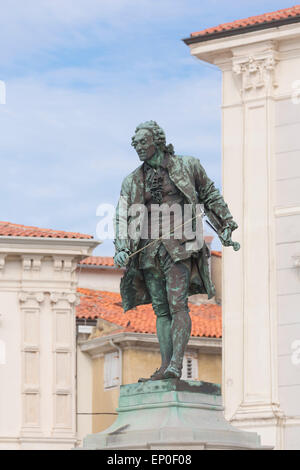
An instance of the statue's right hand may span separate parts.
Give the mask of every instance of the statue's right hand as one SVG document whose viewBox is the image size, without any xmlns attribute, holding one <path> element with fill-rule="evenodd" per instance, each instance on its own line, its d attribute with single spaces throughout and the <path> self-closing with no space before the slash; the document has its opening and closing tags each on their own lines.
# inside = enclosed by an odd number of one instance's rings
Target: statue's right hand
<svg viewBox="0 0 300 470">
<path fill-rule="evenodd" d="M 117 267 L 123 267 L 127 264 L 129 259 L 129 255 L 124 251 L 120 251 L 114 258 L 114 262 Z"/>
</svg>

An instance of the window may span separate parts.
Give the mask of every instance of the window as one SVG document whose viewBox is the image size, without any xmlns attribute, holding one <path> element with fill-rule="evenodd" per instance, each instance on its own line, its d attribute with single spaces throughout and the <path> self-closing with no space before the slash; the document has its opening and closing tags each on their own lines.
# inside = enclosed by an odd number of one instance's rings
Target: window
<svg viewBox="0 0 300 470">
<path fill-rule="evenodd" d="M 197 380 L 198 378 L 198 363 L 197 358 L 190 355 L 185 355 L 183 360 L 182 379 L 185 380 Z"/>
<path fill-rule="evenodd" d="M 117 351 L 115 352 L 105 354 L 104 359 L 104 389 L 109 389 L 114 388 L 118 386 L 120 382 L 120 367 L 119 354 Z"/>
</svg>

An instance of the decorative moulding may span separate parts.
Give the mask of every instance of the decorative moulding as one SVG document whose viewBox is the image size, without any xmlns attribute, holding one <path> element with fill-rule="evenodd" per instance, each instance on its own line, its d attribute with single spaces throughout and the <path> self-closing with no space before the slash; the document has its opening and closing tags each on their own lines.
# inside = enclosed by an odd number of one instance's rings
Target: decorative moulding
<svg viewBox="0 0 300 470">
<path fill-rule="evenodd" d="M 72 305 L 73 304 L 77 305 L 81 302 L 77 293 L 59 292 L 52 292 L 50 295 L 50 301 L 55 304 L 59 302 L 60 301 L 65 301 Z"/>
<path fill-rule="evenodd" d="M 75 260 L 75 262 L 73 257 L 71 257 L 53 256 L 54 268 L 55 271 L 72 272 L 76 270 L 77 266 L 77 260 Z"/>
<path fill-rule="evenodd" d="M 4 269 L 5 265 L 5 260 L 6 256 L 5 254 L 1 254 L 0 257 L 0 271 Z"/>
<path fill-rule="evenodd" d="M 22 303 L 32 300 L 36 301 L 38 303 L 42 303 L 45 299 L 44 293 L 40 292 L 36 293 L 32 292 L 21 291 L 19 294 L 19 301 Z"/>
<path fill-rule="evenodd" d="M 26 256 L 22 256 L 23 264 L 23 270 L 26 271 L 40 271 L 42 262 L 41 261 L 42 257 L 40 256 L 30 255 Z"/>
<path fill-rule="evenodd" d="M 278 62 L 275 51 L 270 51 L 266 54 L 257 54 L 241 57 L 234 57 L 232 70 L 234 75 L 239 79 L 240 94 L 245 95 L 247 92 L 260 90 L 271 91 L 278 86 L 276 78 L 276 66 Z"/>
</svg>

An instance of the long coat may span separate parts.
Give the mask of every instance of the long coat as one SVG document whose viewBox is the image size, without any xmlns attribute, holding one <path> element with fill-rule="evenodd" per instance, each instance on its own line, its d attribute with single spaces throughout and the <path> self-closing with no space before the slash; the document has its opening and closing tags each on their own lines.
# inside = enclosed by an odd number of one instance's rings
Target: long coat
<svg viewBox="0 0 300 470">
<path fill-rule="evenodd" d="M 185 157 L 169 154 L 167 161 L 167 167 L 170 178 L 178 189 L 185 196 L 185 203 L 192 205 L 192 215 L 196 214 L 196 204 L 203 204 L 207 216 L 220 234 L 226 228 L 236 229 L 237 225 L 234 221 L 226 203 L 220 193 L 215 187 L 213 182 L 208 178 L 198 159 L 191 157 Z M 120 197 L 115 216 L 115 244 L 116 254 L 124 250 L 128 253 L 134 253 L 138 248 L 141 239 L 119 238 L 119 228 L 122 222 L 129 225 L 132 218 L 126 214 L 126 221 L 122 220 L 122 212 L 120 208 L 121 199 L 127 203 L 129 208 L 132 204 L 144 204 L 144 188 L 143 165 L 141 165 L 123 180 Z M 142 270 L 138 268 L 138 256 L 132 256 L 128 264 L 120 286 L 124 312 L 139 305 L 152 303 L 144 281 Z M 202 248 L 192 256 L 192 267 L 189 294 L 206 293 L 209 299 L 214 296 L 215 290 L 210 277 L 208 262 L 210 254 L 205 242 Z"/>
</svg>

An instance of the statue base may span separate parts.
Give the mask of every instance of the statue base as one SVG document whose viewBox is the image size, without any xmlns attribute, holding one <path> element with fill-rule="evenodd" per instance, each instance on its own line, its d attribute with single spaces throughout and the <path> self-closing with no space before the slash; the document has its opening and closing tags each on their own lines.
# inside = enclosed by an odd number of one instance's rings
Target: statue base
<svg viewBox="0 0 300 470">
<path fill-rule="evenodd" d="M 168 380 L 152 381 L 121 386 L 117 419 L 112 426 L 100 433 L 88 435 L 84 440 L 83 449 L 121 450 L 140 449 L 170 450 L 175 449 L 185 450 L 226 449 L 262 449 L 259 435 L 254 432 L 245 432 L 234 427 L 224 419 L 220 385 L 202 382 L 167 379 Z"/>
</svg>

